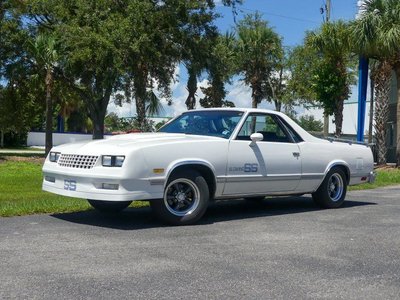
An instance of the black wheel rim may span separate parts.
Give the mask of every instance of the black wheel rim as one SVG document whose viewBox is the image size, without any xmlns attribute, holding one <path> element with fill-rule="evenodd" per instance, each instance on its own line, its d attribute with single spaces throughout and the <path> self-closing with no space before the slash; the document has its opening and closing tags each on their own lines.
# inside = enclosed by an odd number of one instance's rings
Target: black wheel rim
<svg viewBox="0 0 400 300">
<path fill-rule="evenodd" d="M 179 217 L 187 215 L 193 213 L 199 205 L 200 199 L 200 192 L 197 186 L 191 180 L 183 178 L 175 180 L 168 184 L 165 190 L 164 197 L 164 202 L 165 206 L 170 213 L 174 215 Z"/>
</svg>

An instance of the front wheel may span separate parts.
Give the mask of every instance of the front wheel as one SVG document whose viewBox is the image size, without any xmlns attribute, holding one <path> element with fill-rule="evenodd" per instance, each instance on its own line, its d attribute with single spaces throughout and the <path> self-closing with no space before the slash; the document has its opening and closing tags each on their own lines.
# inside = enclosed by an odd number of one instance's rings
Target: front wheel
<svg viewBox="0 0 400 300">
<path fill-rule="evenodd" d="M 89 204 L 95 209 L 100 212 L 105 213 L 116 213 L 121 211 L 129 206 L 132 202 L 133 201 L 108 201 L 92 200 L 88 199 Z"/>
<path fill-rule="evenodd" d="M 341 168 L 335 167 L 328 172 L 322 183 L 316 192 L 312 194 L 313 199 L 317 204 L 323 208 L 336 208 L 340 207 L 343 203 L 346 195 L 347 187 L 347 183 L 346 176 L 344 172 Z"/>
<path fill-rule="evenodd" d="M 174 225 L 186 225 L 194 223 L 200 219 L 204 214 L 207 208 L 209 199 L 209 189 L 206 181 L 197 171 L 187 170 L 172 175 L 168 181 L 165 189 L 163 199 L 150 201 L 150 204 L 153 211 L 160 219 L 167 223 Z"/>
</svg>

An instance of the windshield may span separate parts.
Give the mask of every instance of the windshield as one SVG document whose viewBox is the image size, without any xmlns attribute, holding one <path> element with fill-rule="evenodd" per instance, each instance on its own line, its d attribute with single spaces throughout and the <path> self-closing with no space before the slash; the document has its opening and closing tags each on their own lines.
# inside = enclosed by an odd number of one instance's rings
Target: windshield
<svg viewBox="0 0 400 300">
<path fill-rule="evenodd" d="M 231 135 L 237 125 L 243 114 L 243 112 L 235 111 L 193 111 L 184 113 L 180 116 L 164 126 L 158 132 L 173 133 L 181 133 L 199 135 L 214 136 L 228 139 Z"/>
</svg>

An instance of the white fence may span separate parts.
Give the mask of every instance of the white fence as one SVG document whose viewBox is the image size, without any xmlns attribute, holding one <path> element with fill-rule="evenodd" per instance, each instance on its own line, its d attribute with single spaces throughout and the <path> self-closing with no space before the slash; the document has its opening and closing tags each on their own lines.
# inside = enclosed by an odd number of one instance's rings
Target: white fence
<svg viewBox="0 0 400 300">
<path fill-rule="evenodd" d="M 90 140 L 92 140 L 92 134 L 70 133 L 53 133 L 53 145 L 55 146 L 67 143 L 74 142 Z M 27 146 L 45 146 L 45 133 L 43 132 L 29 132 L 28 135 L 27 142 Z M 112 135 L 106 135 L 103 137 L 107 138 L 111 136 Z"/>
</svg>

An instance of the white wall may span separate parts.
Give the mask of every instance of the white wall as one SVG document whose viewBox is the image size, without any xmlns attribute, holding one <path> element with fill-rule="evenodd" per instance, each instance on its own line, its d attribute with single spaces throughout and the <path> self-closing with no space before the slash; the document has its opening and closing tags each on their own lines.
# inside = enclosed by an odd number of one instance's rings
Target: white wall
<svg viewBox="0 0 400 300">
<path fill-rule="evenodd" d="M 53 133 L 53 145 L 55 146 L 67 143 L 76 142 L 81 141 L 92 140 L 92 134 L 88 134 L 68 133 Z M 28 135 L 27 142 L 27 146 L 45 146 L 45 133 L 43 132 L 29 132 Z M 106 135 L 103 137 L 107 138 L 111 136 L 110 135 Z"/>
<path fill-rule="evenodd" d="M 358 107 L 358 103 L 345 103 L 343 113 L 343 121 L 342 134 L 357 134 L 357 125 Z M 311 108 L 307 108 L 302 115 L 314 115 L 315 119 L 319 120 L 323 122 L 323 109 L 313 107 Z M 369 120 L 370 113 L 369 112 L 369 100 L 366 106 L 366 113 L 364 129 L 364 134 L 366 135 L 368 134 Z M 335 124 L 333 123 L 334 117 L 330 115 L 329 122 L 329 133 L 335 133 Z"/>
</svg>

